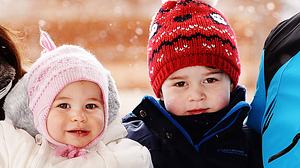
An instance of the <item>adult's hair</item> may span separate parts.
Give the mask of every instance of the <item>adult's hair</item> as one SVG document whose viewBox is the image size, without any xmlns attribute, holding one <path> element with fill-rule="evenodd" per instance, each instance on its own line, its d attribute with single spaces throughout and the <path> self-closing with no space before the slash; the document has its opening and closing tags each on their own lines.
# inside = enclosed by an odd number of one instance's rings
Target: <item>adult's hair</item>
<svg viewBox="0 0 300 168">
<path fill-rule="evenodd" d="M 25 72 L 22 67 L 21 60 L 19 53 L 15 44 L 11 38 L 8 34 L 11 33 L 8 29 L 0 25 L 0 57 L 3 61 L 4 60 L 15 69 L 15 76 L 13 81 L 12 83 L 13 87 L 17 82 L 25 73 Z M 4 112 L 2 108 L 4 101 L 5 97 L 3 97 L 0 101 L 0 120 L 3 120 L 4 118 Z"/>
</svg>

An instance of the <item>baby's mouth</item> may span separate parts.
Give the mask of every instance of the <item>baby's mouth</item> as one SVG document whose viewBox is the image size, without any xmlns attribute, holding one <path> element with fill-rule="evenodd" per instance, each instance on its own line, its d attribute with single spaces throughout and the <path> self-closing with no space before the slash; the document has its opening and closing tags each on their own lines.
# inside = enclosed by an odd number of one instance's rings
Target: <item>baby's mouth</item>
<svg viewBox="0 0 300 168">
<path fill-rule="evenodd" d="M 79 137 L 86 136 L 90 133 L 90 132 L 91 131 L 83 130 L 70 130 L 66 132 L 70 133 L 75 136 L 81 136 Z"/>
</svg>

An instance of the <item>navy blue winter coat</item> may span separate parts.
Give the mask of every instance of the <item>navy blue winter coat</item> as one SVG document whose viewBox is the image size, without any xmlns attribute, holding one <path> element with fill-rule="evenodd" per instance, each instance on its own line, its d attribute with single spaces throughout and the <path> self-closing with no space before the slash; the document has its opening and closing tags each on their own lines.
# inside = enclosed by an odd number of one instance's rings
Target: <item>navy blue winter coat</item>
<svg viewBox="0 0 300 168">
<path fill-rule="evenodd" d="M 165 110 L 163 103 L 158 101 L 150 96 L 144 97 L 141 103 L 129 114 L 123 118 L 123 123 L 127 129 L 129 138 L 137 141 L 149 149 L 152 157 L 152 161 L 155 168 L 257 168 L 261 167 L 261 148 L 259 136 L 253 131 L 243 125 L 243 121 L 247 115 L 250 108 L 249 104 L 245 102 L 245 89 L 239 86 L 232 94 L 229 107 L 231 109 L 223 115 L 216 123 L 215 125 L 204 132 L 199 127 L 199 132 L 202 132 L 201 136 L 196 142 L 184 127 L 178 123 L 170 113 Z"/>
</svg>

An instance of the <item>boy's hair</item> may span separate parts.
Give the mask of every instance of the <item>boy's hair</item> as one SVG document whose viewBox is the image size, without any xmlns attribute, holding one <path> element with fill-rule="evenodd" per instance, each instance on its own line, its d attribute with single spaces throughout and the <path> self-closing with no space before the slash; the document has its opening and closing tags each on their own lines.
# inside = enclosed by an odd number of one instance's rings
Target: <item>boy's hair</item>
<svg viewBox="0 0 300 168">
<path fill-rule="evenodd" d="M 216 68 L 221 70 L 228 74 L 235 88 L 237 84 L 240 73 L 240 64 L 235 35 L 233 30 L 229 25 L 226 19 L 221 12 L 204 2 L 197 0 L 178 0 L 165 2 L 154 17 L 150 29 L 149 41 L 147 46 L 148 66 L 149 76 L 152 88 L 157 97 L 161 97 L 160 92 L 162 84 L 168 77 L 172 73 L 182 68 L 192 66 L 207 66 Z"/>
</svg>

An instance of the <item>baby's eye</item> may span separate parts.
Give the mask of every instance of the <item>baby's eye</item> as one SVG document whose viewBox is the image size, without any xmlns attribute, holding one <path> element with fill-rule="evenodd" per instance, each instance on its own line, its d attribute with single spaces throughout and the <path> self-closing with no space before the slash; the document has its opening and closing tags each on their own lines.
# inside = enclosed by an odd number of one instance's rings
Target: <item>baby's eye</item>
<svg viewBox="0 0 300 168">
<path fill-rule="evenodd" d="M 178 87 L 182 87 L 186 85 L 186 82 L 182 81 L 175 83 L 175 86 Z"/>
<path fill-rule="evenodd" d="M 93 109 L 99 107 L 95 104 L 87 104 L 86 107 L 88 109 Z"/>
<path fill-rule="evenodd" d="M 57 106 L 58 107 L 64 109 L 71 108 L 69 104 L 66 103 L 62 103 Z"/>
<path fill-rule="evenodd" d="M 208 78 L 206 79 L 205 79 L 204 83 L 213 83 L 217 81 L 217 79 L 215 78 Z"/>
</svg>

